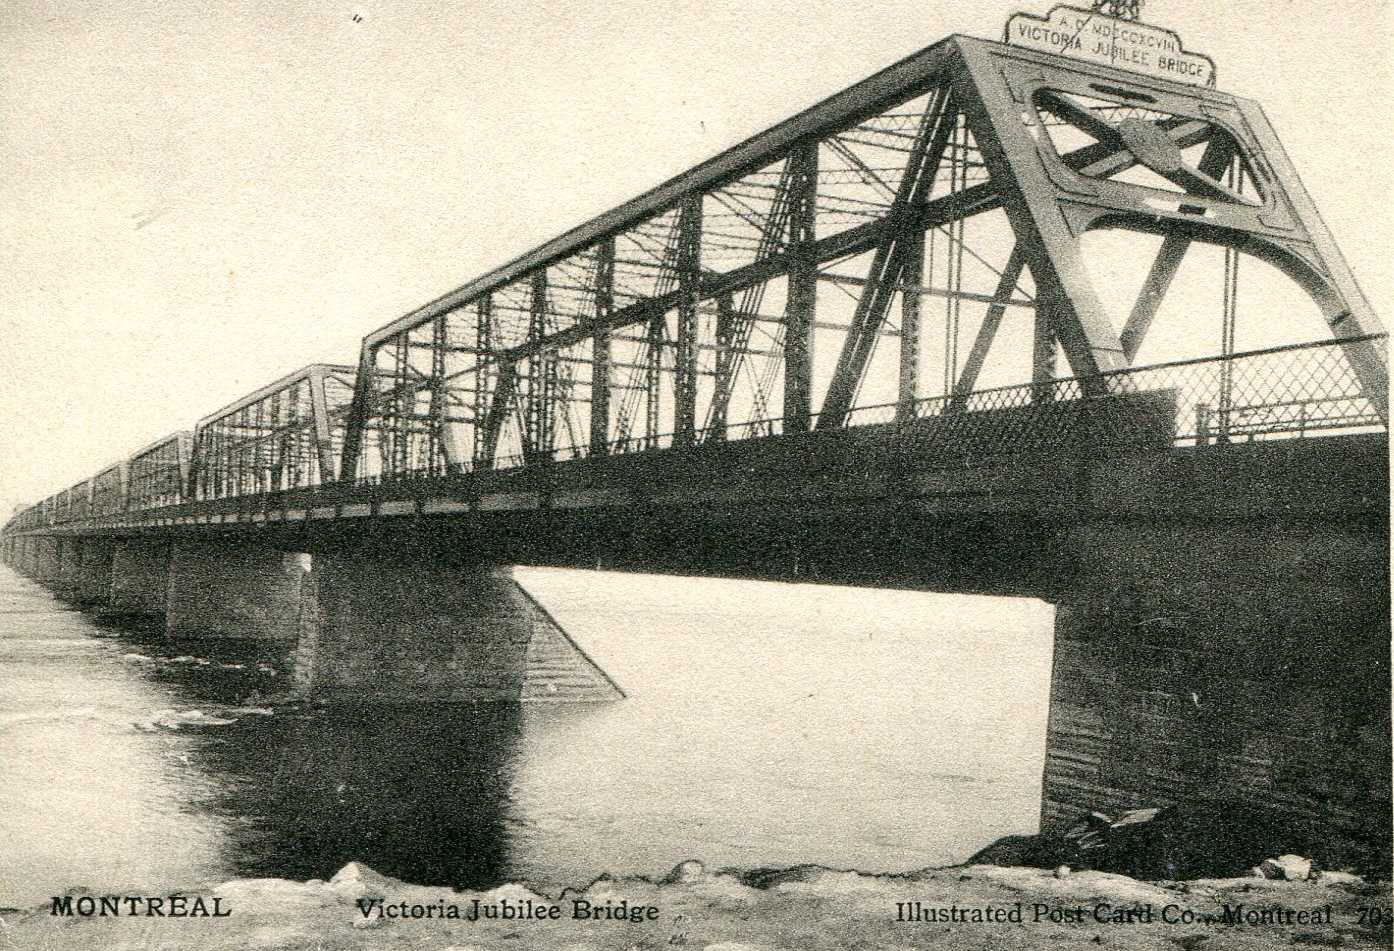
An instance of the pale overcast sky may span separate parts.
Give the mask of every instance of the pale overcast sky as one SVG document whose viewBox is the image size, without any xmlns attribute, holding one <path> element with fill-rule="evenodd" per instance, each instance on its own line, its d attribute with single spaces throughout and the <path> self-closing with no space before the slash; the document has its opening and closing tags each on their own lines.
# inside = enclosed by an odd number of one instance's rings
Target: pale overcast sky
<svg viewBox="0 0 1394 951">
<path fill-rule="evenodd" d="M 362 336 L 416 306 L 953 31 L 999 39 L 1006 16 L 1021 8 L 1043 14 L 1049 3 L 912 0 L 736 2 L 291 2 L 170 3 L 147 0 L 6 0 L 0 20 L 0 520 L 14 503 L 39 499 L 295 368 L 314 361 L 353 362 Z M 1377 312 L 1394 303 L 1389 205 L 1390 4 L 1381 2 L 1147 0 L 1146 19 L 1177 29 L 1191 48 L 1216 59 L 1222 89 L 1260 98 Z"/>
</svg>

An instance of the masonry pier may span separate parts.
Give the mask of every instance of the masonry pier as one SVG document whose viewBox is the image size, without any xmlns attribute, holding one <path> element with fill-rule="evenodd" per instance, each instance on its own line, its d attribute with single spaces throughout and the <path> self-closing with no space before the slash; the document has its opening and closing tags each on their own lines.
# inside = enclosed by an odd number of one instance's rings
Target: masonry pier
<svg viewBox="0 0 1394 951">
<path fill-rule="evenodd" d="M 55 594 L 62 598 L 70 600 L 75 598 L 82 569 L 81 553 L 82 541 L 75 537 L 61 537 L 57 540 L 56 573 L 49 583 Z"/>
<path fill-rule="evenodd" d="M 472 560 L 434 548 L 389 544 L 327 546 L 313 555 L 237 537 L 198 540 L 93 536 L 82 538 L 31 536 L 7 541 L 3 558 L 9 565 L 103 615 L 162 615 L 170 637 L 244 638 L 279 642 L 294 650 L 296 686 L 302 695 L 316 700 L 388 703 L 510 701 L 594 702 L 621 699 L 624 692 L 514 579 L 511 566 Z"/>
<path fill-rule="evenodd" d="M 1240 803 L 1286 838 L 1286 847 L 1337 858 L 1388 846 L 1390 805 L 1390 697 L 1388 542 L 1382 514 L 1366 518 L 1248 519 L 1203 523 L 1148 520 L 1095 521 L 1075 532 L 1072 545 L 1080 554 L 1082 571 L 1057 611 L 1042 810 L 1042 828 L 1059 830 L 1090 809 L 1108 812 L 1174 803 Z"/>
<path fill-rule="evenodd" d="M 107 612 L 117 615 L 164 615 L 169 575 L 171 544 L 165 540 L 131 538 L 118 541 L 113 549 L 110 592 Z"/>
<path fill-rule="evenodd" d="M 316 699 L 379 702 L 548 700 L 591 701 L 619 699 L 623 694 L 513 578 L 511 568 L 416 554 L 347 549 L 315 554 L 304 598 L 295 671 L 299 688 Z"/>
<path fill-rule="evenodd" d="M 78 548 L 78 563 L 72 598 L 79 604 L 104 610 L 110 602 L 113 573 L 114 544 L 111 540 L 98 537 L 90 537 L 75 543 Z"/>
<path fill-rule="evenodd" d="M 168 584 L 165 602 L 167 632 L 172 636 L 253 638 L 294 643 L 299 631 L 302 580 L 306 572 L 306 556 L 286 553 L 271 547 L 233 539 L 191 540 L 172 541 L 168 562 Z"/>
<path fill-rule="evenodd" d="M 54 585 L 62 580 L 62 540 L 59 536 L 38 535 L 16 538 L 7 563 L 30 579 L 41 584 Z"/>
<path fill-rule="evenodd" d="M 27 538 L 27 573 L 32 580 L 46 584 L 58 580 L 60 564 L 59 559 L 59 541 L 57 537 L 40 535 Z"/>
</svg>

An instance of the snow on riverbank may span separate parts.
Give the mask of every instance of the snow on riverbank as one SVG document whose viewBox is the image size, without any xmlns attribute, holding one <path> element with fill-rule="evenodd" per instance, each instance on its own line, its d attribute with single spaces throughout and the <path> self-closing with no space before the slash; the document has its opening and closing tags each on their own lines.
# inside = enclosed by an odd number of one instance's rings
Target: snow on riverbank
<svg viewBox="0 0 1394 951">
<path fill-rule="evenodd" d="M 1151 884 L 1114 874 L 971 865 L 888 877 L 810 867 L 752 872 L 709 872 L 697 862 L 686 862 L 658 883 L 641 878 L 601 879 L 581 890 L 546 895 L 512 883 L 484 893 L 402 883 L 352 862 L 329 882 L 246 878 L 192 893 L 183 902 L 123 902 L 123 915 L 100 917 L 101 897 L 71 892 L 71 917 L 43 908 L 4 913 L 0 946 L 82 951 L 176 949 L 321 951 L 357 949 L 420 949 L 424 951 L 594 951 L 683 948 L 711 951 L 814 951 L 818 949 L 1183 948 L 1390 947 L 1390 888 L 1339 875 L 1312 882 L 1233 879 Z M 195 908 L 221 917 L 168 917 L 171 908 L 187 914 Z"/>
</svg>

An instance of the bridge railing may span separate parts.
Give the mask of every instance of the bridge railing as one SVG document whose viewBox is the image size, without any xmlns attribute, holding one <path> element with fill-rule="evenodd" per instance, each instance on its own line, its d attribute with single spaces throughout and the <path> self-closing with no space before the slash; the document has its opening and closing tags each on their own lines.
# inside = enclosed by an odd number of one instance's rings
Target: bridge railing
<svg viewBox="0 0 1394 951">
<path fill-rule="evenodd" d="M 1386 430 L 1377 402 L 1366 393 L 1349 360 L 1348 348 L 1367 345 L 1383 356 L 1387 334 L 1335 339 L 1111 371 L 1091 380 L 1074 376 L 1040 383 L 1026 383 L 918 399 L 905 411 L 897 402 L 855 407 L 848 414 L 846 428 L 891 424 L 900 421 L 1044 407 L 1085 399 L 1086 392 L 1110 396 L 1168 392 L 1175 401 L 1176 412 L 1172 443 L 1179 446 L 1315 436 L 1340 432 Z M 785 430 L 783 417 L 768 417 L 695 432 L 694 445 L 780 435 Z M 493 470 L 511 470 L 533 464 L 584 458 L 592 454 L 584 445 L 542 454 L 512 453 L 496 457 Z M 673 447 L 672 432 L 649 438 L 614 439 L 605 448 L 608 456 Z M 1038 432 L 1014 431 L 1014 444 L 991 447 L 1005 452 L 1031 448 L 1054 438 L 1042 414 Z M 1154 441 L 1158 436 L 1154 424 L 1131 432 L 1114 429 L 1109 435 L 1116 440 Z M 473 471 L 469 463 L 450 467 L 453 475 Z M 405 478 L 427 478 L 434 474 L 423 471 L 406 474 Z M 374 484 L 386 480 L 378 477 L 358 480 L 360 484 Z"/>
<path fill-rule="evenodd" d="M 959 440 L 976 453 L 1000 454 L 1051 446 L 1069 436 L 1070 407 L 1088 407 L 1099 396 L 1165 394 L 1159 406 L 1175 408 L 1170 428 L 1152 415 L 1114 415 L 1104 437 L 1113 442 L 1156 442 L 1159 436 L 1174 445 L 1221 445 L 1233 442 L 1311 437 L 1335 433 L 1387 431 L 1380 402 L 1363 388 L 1349 357 L 1350 348 L 1367 347 L 1383 360 L 1387 337 L 1380 334 L 1303 344 L 1119 370 L 1092 379 L 1066 378 L 919 399 L 906 406 L 890 403 L 853 408 L 847 419 L 848 428 L 894 425 L 939 418 L 950 424 L 937 430 L 946 445 Z M 91 513 L 98 522 L 180 508 L 180 470 L 187 434 L 177 434 L 150 447 L 131 461 L 129 505 L 125 515 Z M 82 520 L 84 483 L 47 499 L 11 520 L 6 530 L 26 530 Z M 785 432 L 782 418 L 769 417 L 696 432 L 695 446 L 776 436 Z M 590 451 L 580 447 L 550 454 L 508 455 L 497 457 L 491 470 L 498 471 L 586 457 Z M 299 498 L 298 504 L 311 504 L 313 487 L 290 492 L 252 493 L 220 500 L 241 509 L 261 507 L 274 497 Z M 648 439 L 616 439 L 605 447 L 605 454 L 616 456 L 672 447 L 672 434 Z M 472 467 L 462 463 L 441 471 L 409 471 L 392 480 L 377 476 L 355 480 L 352 485 L 421 480 L 468 474 Z M 1012 425 L 974 425 L 979 420 L 1000 419 L 1003 412 L 1013 417 Z"/>
<path fill-rule="evenodd" d="M 1353 347 L 1371 348 L 1383 359 L 1387 335 L 1377 334 L 1332 341 L 1276 347 L 1218 358 L 1181 361 L 1105 374 L 1109 391 L 1122 394 L 1160 390 L 1174 390 L 1177 401 L 1176 442 L 1206 444 L 1319 435 L 1342 431 L 1386 429 L 1379 404 L 1358 379 L 1347 353 Z"/>
<path fill-rule="evenodd" d="M 1108 372 L 1097 378 L 1103 386 L 1088 386 L 1095 381 L 1074 377 L 1037 384 L 1022 384 L 915 401 L 912 417 L 919 419 L 969 412 L 1016 409 L 1084 398 L 1086 391 L 1116 396 L 1166 392 L 1175 400 L 1174 445 L 1198 445 L 1322 435 L 1336 432 L 1385 430 L 1378 403 L 1366 391 L 1347 356 L 1350 347 L 1369 347 L 1382 357 L 1387 335 L 1378 334 L 1247 351 L 1225 356 L 1184 360 Z M 849 425 L 888 423 L 897 419 L 896 404 L 856 408 L 849 418 Z M 1138 438 L 1154 438 L 1156 430 L 1135 433 Z M 1111 435 L 1126 440 L 1130 434 L 1116 431 Z"/>
</svg>

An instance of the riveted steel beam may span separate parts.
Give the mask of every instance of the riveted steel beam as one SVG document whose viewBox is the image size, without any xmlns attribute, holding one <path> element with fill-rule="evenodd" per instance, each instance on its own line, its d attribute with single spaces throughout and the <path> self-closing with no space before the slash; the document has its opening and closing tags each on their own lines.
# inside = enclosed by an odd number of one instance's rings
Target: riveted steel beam
<svg viewBox="0 0 1394 951">
<path fill-rule="evenodd" d="M 896 286 L 902 282 L 908 243 L 922 238 L 915 226 L 917 209 L 925 204 L 958 116 L 958 108 L 946 87 L 934 91 L 925 110 L 917 137 L 893 204 L 887 215 L 884 240 L 877 246 L 868 277 L 869 283 L 861 296 L 820 411 L 817 426 L 821 430 L 840 428 L 844 424 L 869 361 Z"/>
</svg>

